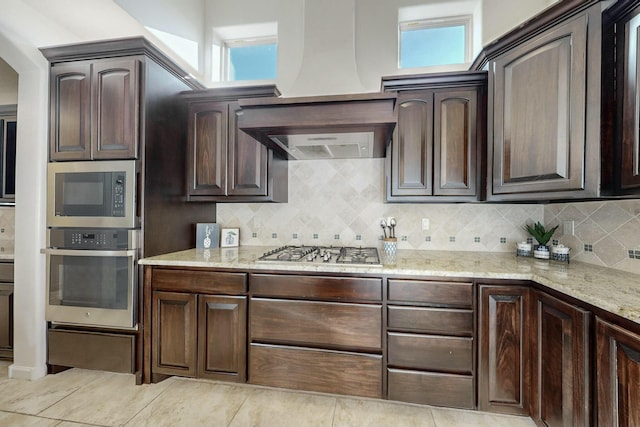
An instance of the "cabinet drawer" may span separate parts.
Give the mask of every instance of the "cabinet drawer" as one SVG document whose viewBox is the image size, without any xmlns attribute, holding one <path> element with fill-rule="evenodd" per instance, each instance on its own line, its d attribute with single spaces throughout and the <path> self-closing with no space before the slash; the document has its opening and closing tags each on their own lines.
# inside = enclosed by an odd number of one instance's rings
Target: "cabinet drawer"
<svg viewBox="0 0 640 427">
<path fill-rule="evenodd" d="M 447 337 L 411 334 L 388 333 L 388 365 L 396 367 L 463 373 L 473 373 L 473 338 Z"/>
<path fill-rule="evenodd" d="M 413 403 L 471 409 L 475 408 L 473 377 L 464 375 L 457 375 L 388 369 L 388 399 Z"/>
<path fill-rule="evenodd" d="M 135 369 L 135 337 L 131 335 L 124 335 L 56 329 L 48 329 L 48 336 L 47 363 L 61 366 L 100 370 L 124 373 L 133 373 Z"/>
<path fill-rule="evenodd" d="M 289 275 L 251 274 L 250 284 L 252 295 L 257 296 L 311 299 L 374 301 L 382 301 L 382 280 L 377 278 L 324 277 L 319 276 Z"/>
<path fill-rule="evenodd" d="M 5 283 L 14 283 L 14 262 L 0 262 L 0 282 Z"/>
<path fill-rule="evenodd" d="M 472 307 L 473 299 L 473 287 L 472 283 L 447 282 L 427 281 L 399 280 L 388 280 L 388 299 L 391 301 L 404 301 L 411 302 L 428 303 L 436 305 L 447 305 L 459 307 Z"/>
<path fill-rule="evenodd" d="M 194 293 L 243 293 L 247 291 L 247 273 L 218 272 L 191 270 L 173 269 L 153 268 L 152 286 L 154 290 L 184 291 Z"/>
<path fill-rule="evenodd" d="M 302 390 L 378 398 L 382 398 L 382 357 L 378 355 L 363 354 L 304 348 L 259 345 L 251 344 L 249 351 L 249 383 L 253 384 Z"/>
<path fill-rule="evenodd" d="M 469 336 L 473 336 L 473 311 L 465 309 L 420 308 L 418 307 L 394 306 L 388 306 L 388 327 L 391 329 L 436 334 L 458 335 Z"/>
<path fill-rule="evenodd" d="M 371 305 L 344 303 L 281 300 L 253 298 L 250 301 L 250 328 L 252 341 L 287 344 L 300 344 L 340 349 L 364 350 L 377 352 L 381 351 L 382 311 L 381 305 Z"/>
</svg>

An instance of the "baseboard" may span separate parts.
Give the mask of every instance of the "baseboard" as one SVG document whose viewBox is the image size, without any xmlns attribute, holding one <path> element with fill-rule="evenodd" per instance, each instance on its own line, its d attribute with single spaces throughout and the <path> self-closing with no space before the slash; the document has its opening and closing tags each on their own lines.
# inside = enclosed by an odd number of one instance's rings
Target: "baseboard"
<svg viewBox="0 0 640 427">
<path fill-rule="evenodd" d="M 20 366 L 13 364 L 8 367 L 8 377 L 11 378 L 16 379 L 35 380 L 44 377 L 47 373 L 47 369 L 46 365 L 36 367 Z"/>
</svg>

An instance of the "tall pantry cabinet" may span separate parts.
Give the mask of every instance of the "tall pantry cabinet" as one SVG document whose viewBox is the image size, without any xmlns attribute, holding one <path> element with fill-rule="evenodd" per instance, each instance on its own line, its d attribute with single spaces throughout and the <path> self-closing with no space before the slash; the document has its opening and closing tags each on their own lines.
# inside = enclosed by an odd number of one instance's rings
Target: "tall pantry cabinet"
<svg viewBox="0 0 640 427">
<path fill-rule="evenodd" d="M 198 82 L 188 77 L 188 73 L 142 37 L 135 37 L 44 48 L 40 50 L 50 63 L 50 161 L 99 161 L 107 159 L 135 159 L 138 173 L 135 199 L 140 228 L 137 234 L 138 258 L 195 247 L 195 223 L 215 221 L 215 205 L 211 203 L 189 204 L 186 197 L 186 108 L 180 97 L 181 92 L 203 88 Z M 142 382 L 143 320 L 142 268 L 138 266 L 137 325 L 136 330 L 118 330 L 103 328 L 87 328 L 71 325 L 49 324 L 49 348 L 48 361 L 51 372 L 63 367 L 79 367 L 136 373 L 138 382 Z M 100 355 L 93 358 L 82 357 L 89 353 Z M 115 340 L 122 345 L 117 348 L 111 345 Z"/>
</svg>

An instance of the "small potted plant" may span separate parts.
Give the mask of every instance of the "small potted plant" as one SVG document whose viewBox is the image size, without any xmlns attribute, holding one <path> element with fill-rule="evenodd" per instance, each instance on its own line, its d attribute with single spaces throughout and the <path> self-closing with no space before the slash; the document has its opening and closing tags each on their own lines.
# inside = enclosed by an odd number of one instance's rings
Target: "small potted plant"
<svg viewBox="0 0 640 427">
<path fill-rule="evenodd" d="M 550 253 L 549 248 L 547 244 L 551 238 L 558 227 L 558 226 L 549 229 L 545 229 L 545 228 L 540 222 L 536 222 L 533 226 L 528 224 L 523 227 L 538 243 L 538 245 L 534 245 L 534 257 L 542 259 L 550 259 Z"/>
</svg>

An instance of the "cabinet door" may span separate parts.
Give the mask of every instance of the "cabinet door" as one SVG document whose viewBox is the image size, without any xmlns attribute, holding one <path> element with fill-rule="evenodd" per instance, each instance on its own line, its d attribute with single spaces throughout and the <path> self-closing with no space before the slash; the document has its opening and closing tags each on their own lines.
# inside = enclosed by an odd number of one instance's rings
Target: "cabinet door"
<svg viewBox="0 0 640 427">
<path fill-rule="evenodd" d="M 399 94 L 397 102 L 397 109 L 398 119 L 392 142 L 390 166 L 391 170 L 391 181 L 388 185 L 388 200 L 392 201 L 399 197 L 406 196 L 431 196 L 433 192 L 432 184 L 433 172 L 433 91 L 418 91 Z"/>
<path fill-rule="evenodd" d="M 0 350 L 11 350 L 13 347 L 13 293 L 12 286 L 8 285 L 2 285 L 2 289 L 0 289 Z M 2 351 L 0 351 L 0 358 L 6 354 Z"/>
<path fill-rule="evenodd" d="M 198 377 L 242 382 L 246 381 L 246 330 L 247 298 L 243 296 L 211 296 L 199 295 L 198 334 Z"/>
<path fill-rule="evenodd" d="M 437 91 L 434 96 L 434 172 L 433 193 L 437 196 L 475 196 L 477 185 L 476 167 L 478 105 L 476 90 L 469 89 L 456 91 Z"/>
<path fill-rule="evenodd" d="M 535 335 L 532 340 L 532 348 L 534 371 L 532 377 L 532 418 L 540 425 L 552 427 L 573 426 L 590 426 L 590 415 L 589 406 L 590 400 L 589 313 L 545 294 L 538 294 L 536 298 L 536 313 L 533 319 Z"/>
<path fill-rule="evenodd" d="M 228 104 L 224 102 L 207 102 L 205 103 L 193 103 L 188 106 L 188 170 L 189 176 L 187 181 L 189 186 L 188 195 L 222 195 L 226 195 L 227 179 Z"/>
<path fill-rule="evenodd" d="M 554 192 L 572 192 L 584 190 L 585 158 L 585 145 L 587 16 L 581 15 L 546 32 L 498 57 L 491 65 L 493 81 L 493 131 L 492 140 L 493 156 L 492 193 L 487 197 L 497 199 L 538 199 L 545 193 L 554 198 Z"/>
<path fill-rule="evenodd" d="M 196 375 L 197 316 L 196 295 L 184 293 L 154 291 L 152 297 L 152 334 L 153 338 L 152 361 L 152 371 L 155 373 L 171 375 L 192 376 Z"/>
<path fill-rule="evenodd" d="M 624 32 L 618 36 L 624 38 L 623 43 L 618 53 L 618 59 L 623 67 L 618 78 L 619 89 L 622 93 L 622 127 L 621 132 L 622 136 L 621 157 L 621 189 L 640 188 L 640 119 L 639 115 L 640 103 L 638 96 L 638 90 L 640 90 L 640 77 L 638 70 L 640 63 L 640 55 L 638 55 L 638 49 L 640 38 L 640 15 L 637 15 L 624 24 Z"/>
<path fill-rule="evenodd" d="M 237 128 L 237 116 L 240 109 L 237 102 L 229 103 L 229 124 L 228 159 L 228 196 L 266 196 L 268 192 L 267 182 L 268 152 L 267 147 Z"/>
<path fill-rule="evenodd" d="M 496 286 L 480 285 L 479 322 L 480 346 L 479 352 L 478 405 L 480 410 L 513 414 L 527 415 L 529 409 L 530 355 L 528 335 L 530 330 L 530 317 L 528 313 L 529 292 L 527 288 L 515 286 Z"/>
<path fill-rule="evenodd" d="M 50 160 L 83 160 L 91 158 L 91 66 L 90 62 L 81 61 L 67 64 L 57 64 L 51 68 L 50 92 Z"/>
<path fill-rule="evenodd" d="M 93 63 L 92 81 L 93 103 L 93 145 L 94 150 L 93 157 L 97 159 L 117 159 L 136 158 L 138 143 L 140 76 L 140 62 L 134 59 L 126 60 L 110 60 Z"/>
<path fill-rule="evenodd" d="M 597 381 L 597 425 L 601 426 L 624 427 L 640 426 L 640 336 L 624 329 L 596 318 L 596 365 L 598 374 Z"/>
</svg>

